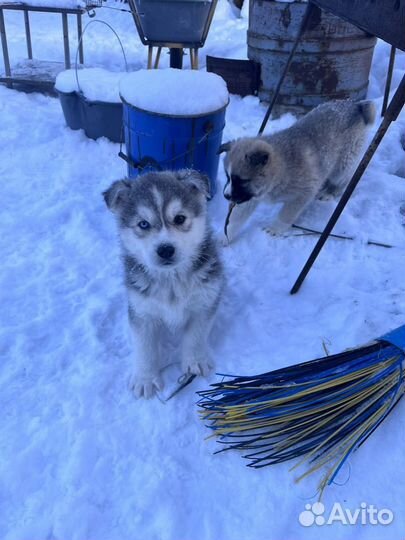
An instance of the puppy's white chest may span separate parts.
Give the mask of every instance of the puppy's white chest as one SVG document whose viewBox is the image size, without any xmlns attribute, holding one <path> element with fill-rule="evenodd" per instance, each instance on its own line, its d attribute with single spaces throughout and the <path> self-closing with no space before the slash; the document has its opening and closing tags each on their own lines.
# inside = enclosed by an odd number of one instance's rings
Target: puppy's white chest
<svg viewBox="0 0 405 540">
<path fill-rule="evenodd" d="M 189 304 L 189 296 L 183 287 L 176 286 L 176 284 L 169 284 L 156 284 L 147 296 L 138 294 L 134 292 L 130 292 L 130 302 L 137 313 L 147 315 L 153 318 L 161 320 L 170 327 L 178 327 L 185 323 L 186 315 L 186 311 Z"/>
</svg>

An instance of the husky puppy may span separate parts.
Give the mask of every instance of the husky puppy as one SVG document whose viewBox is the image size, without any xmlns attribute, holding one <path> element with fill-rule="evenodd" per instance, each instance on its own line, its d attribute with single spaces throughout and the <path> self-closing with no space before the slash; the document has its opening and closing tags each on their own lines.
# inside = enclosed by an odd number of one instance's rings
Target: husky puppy
<svg viewBox="0 0 405 540">
<path fill-rule="evenodd" d="M 207 198 L 209 185 L 207 177 L 191 169 L 174 172 L 150 172 L 133 181 L 125 179 L 116 182 L 103 194 L 108 207 L 116 216 L 122 248 L 122 252 L 129 303 L 129 321 L 133 333 L 136 353 L 136 365 L 131 388 L 137 397 L 151 398 L 162 386 L 160 364 L 165 347 L 167 353 L 167 337 L 177 333 L 181 341 L 181 364 L 184 372 L 205 376 L 212 366 L 209 356 L 207 341 L 221 294 L 223 278 L 222 268 L 207 220 Z"/>
<path fill-rule="evenodd" d="M 318 106 L 289 128 L 271 135 L 251 138 L 244 138 L 224 144 L 220 148 L 220 152 L 227 152 L 224 162 L 227 180 L 224 190 L 224 197 L 237 204 L 231 215 L 228 230 L 228 237 L 231 241 L 260 202 L 271 203 L 283 203 L 283 207 L 274 223 L 266 230 L 273 234 L 281 234 L 290 227 L 308 204 L 316 198 L 325 199 L 341 195 L 356 168 L 366 137 L 367 126 L 373 123 L 375 116 L 375 107 L 371 101 L 354 102 L 349 100 L 331 102 Z"/>
</svg>

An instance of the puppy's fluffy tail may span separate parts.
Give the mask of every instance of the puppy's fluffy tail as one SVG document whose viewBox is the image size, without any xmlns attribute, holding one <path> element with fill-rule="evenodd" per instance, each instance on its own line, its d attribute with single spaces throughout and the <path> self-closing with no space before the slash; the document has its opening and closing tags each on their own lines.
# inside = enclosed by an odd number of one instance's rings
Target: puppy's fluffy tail
<svg viewBox="0 0 405 540">
<path fill-rule="evenodd" d="M 374 103 L 371 101 L 362 101 L 358 103 L 358 105 L 359 111 L 366 125 L 373 124 L 375 119 L 376 113 L 376 109 Z"/>
</svg>

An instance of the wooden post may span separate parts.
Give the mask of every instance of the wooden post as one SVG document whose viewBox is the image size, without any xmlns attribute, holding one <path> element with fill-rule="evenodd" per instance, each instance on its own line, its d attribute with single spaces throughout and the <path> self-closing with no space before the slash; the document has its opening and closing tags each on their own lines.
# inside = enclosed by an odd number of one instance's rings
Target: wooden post
<svg viewBox="0 0 405 540">
<path fill-rule="evenodd" d="M 3 10 L 0 5 L 0 29 L 2 48 L 4 62 L 5 68 L 5 73 L 7 77 L 11 77 L 11 73 L 9 57 L 6 32 L 5 26 Z M 10 89 L 12 87 L 12 83 L 8 81 L 7 85 Z"/>
<path fill-rule="evenodd" d="M 68 18 L 66 13 L 62 13 L 63 38 L 64 44 L 65 67 L 65 68 L 69 70 L 71 66 L 70 59 L 69 36 L 68 29 Z"/>
</svg>

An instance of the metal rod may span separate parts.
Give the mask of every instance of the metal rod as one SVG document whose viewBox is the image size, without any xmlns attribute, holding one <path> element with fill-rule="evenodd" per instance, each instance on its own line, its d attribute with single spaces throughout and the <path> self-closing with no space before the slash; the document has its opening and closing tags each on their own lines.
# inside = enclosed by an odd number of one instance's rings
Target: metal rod
<svg viewBox="0 0 405 540">
<path fill-rule="evenodd" d="M 381 112 L 381 116 L 384 116 L 388 103 L 389 96 L 391 85 L 393 70 L 395 61 L 396 49 L 394 46 L 391 46 L 390 56 L 386 82 L 383 103 Z"/>
<path fill-rule="evenodd" d="M 321 235 L 323 231 L 319 231 L 309 228 L 293 224 L 292 227 L 303 231 L 306 231 L 307 233 Z M 354 237 L 336 234 L 330 234 L 329 236 L 334 238 L 348 240 L 354 240 Z"/>
<path fill-rule="evenodd" d="M 148 48 L 148 54 L 147 69 L 152 69 L 153 51 L 153 46 L 149 45 Z"/>
<path fill-rule="evenodd" d="M 82 34 L 83 34 L 82 25 L 82 16 L 81 14 L 77 14 L 77 34 L 78 42 L 79 58 L 79 62 L 80 64 L 84 64 L 84 50 Z"/>
<path fill-rule="evenodd" d="M 68 18 L 66 13 L 62 13 L 63 38 L 64 44 L 65 67 L 65 68 L 69 70 L 71 66 L 70 59 L 69 39 L 68 26 Z"/>
<path fill-rule="evenodd" d="M 262 135 L 277 99 L 282 85 L 289 69 L 291 62 L 296 50 L 300 40 L 307 26 L 312 15 L 315 10 L 320 10 L 315 5 L 310 2 L 308 2 L 300 27 L 281 76 L 279 80 L 275 90 L 271 101 L 269 105 L 257 135 Z"/>
<path fill-rule="evenodd" d="M 7 77 L 11 77 L 11 73 L 9 56 L 8 49 L 6 32 L 5 25 L 3 9 L 0 6 L 0 30 L 2 47 L 3 57 L 5 69 L 5 73 Z M 10 89 L 12 87 L 12 83 L 7 81 L 7 85 Z"/>
<path fill-rule="evenodd" d="M 379 145 L 391 123 L 396 120 L 405 103 L 405 76 L 404 76 L 395 93 L 387 109 L 380 125 L 350 181 L 333 213 L 308 259 L 289 294 L 294 294 L 298 291 L 306 277 L 344 209 L 351 196 Z"/>
<path fill-rule="evenodd" d="M 305 232 L 301 235 L 301 233 L 293 236 L 307 236 L 313 234 L 321 235 L 322 231 L 317 230 L 293 224 L 292 227 L 301 230 Z M 391 248 L 398 247 L 393 245 L 381 242 L 371 240 L 367 240 L 367 245 L 376 246 L 386 248 Z M 355 238 L 351 236 L 347 236 L 338 234 L 331 233 L 329 237 L 338 239 L 347 240 L 355 240 Z"/>
<path fill-rule="evenodd" d="M 157 69 L 159 66 L 160 59 L 161 55 L 162 47 L 158 47 L 158 48 L 154 64 L 154 69 Z"/>
<path fill-rule="evenodd" d="M 31 59 L 33 58 L 32 47 L 31 35 L 30 28 L 29 14 L 28 10 L 24 10 L 24 16 L 25 30 L 26 38 L 27 50 L 28 58 Z"/>
</svg>

